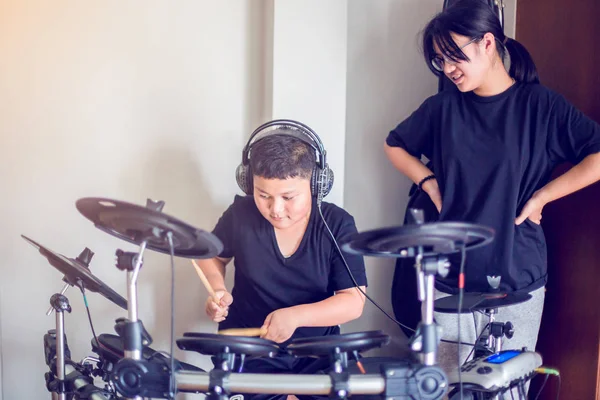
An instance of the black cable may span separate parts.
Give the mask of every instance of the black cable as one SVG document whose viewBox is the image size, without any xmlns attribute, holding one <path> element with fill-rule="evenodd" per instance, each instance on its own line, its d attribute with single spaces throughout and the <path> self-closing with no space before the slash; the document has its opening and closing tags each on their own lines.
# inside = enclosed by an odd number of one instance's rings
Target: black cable
<svg viewBox="0 0 600 400">
<path fill-rule="evenodd" d="M 148 357 L 149 360 L 156 358 L 158 355 L 163 356 L 165 358 L 170 358 L 171 356 L 168 352 L 164 351 L 159 351 L 157 350 Z"/>
<path fill-rule="evenodd" d="M 518 385 L 519 390 L 523 397 L 522 398 L 525 400 L 527 400 L 527 395 L 525 387 L 525 382 L 520 382 Z M 521 396 L 521 394 L 519 395 Z"/>
<path fill-rule="evenodd" d="M 459 384 L 460 400 L 463 400 L 463 393 L 462 376 L 460 354 L 460 344 L 462 307 L 463 303 L 464 289 L 464 268 L 466 256 L 466 244 L 461 247 L 461 259 L 459 271 L 459 277 L 458 312 L 458 338 L 457 349 L 458 371 Z"/>
<path fill-rule="evenodd" d="M 485 331 L 488 325 L 486 323 L 486 326 L 481 331 L 479 335 L 477 335 L 477 323 L 475 313 L 472 313 L 473 319 L 475 336 L 476 334 L 475 344 L 467 356 L 465 360 L 465 362 L 467 362 L 471 356 L 473 354 L 481 336 Z"/>
<path fill-rule="evenodd" d="M 175 314 L 175 271 L 173 235 L 171 231 L 167 232 L 167 237 L 169 244 L 170 253 L 171 275 L 171 310 L 170 349 L 170 369 L 171 373 L 169 379 L 169 398 L 174 400 L 175 396 L 175 381 L 174 376 L 175 372 L 174 369 L 175 365 L 174 354 L 174 346 Z"/>
<path fill-rule="evenodd" d="M 481 337 L 485 332 L 485 331 L 490 325 L 489 323 L 485 325 L 485 326 L 476 339 L 476 343 L 478 342 Z M 475 348 L 476 347 L 473 347 L 467 357 L 465 361 L 466 362 L 474 352 Z M 477 331 L 476 329 L 475 332 Z"/>
<path fill-rule="evenodd" d="M 96 343 L 99 348 L 103 348 L 107 350 L 118 357 L 122 357 L 122 354 L 117 353 L 105 346 L 98 340 L 93 324 L 89 307 L 87 300 L 87 297 L 85 293 L 85 287 L 82 281 L 78 285 L 82 293 L 85 306 L 89 322 L 94 339 Z M 116 393 L 116 388 L 114 388 L 114 384 L 110 381 L 108 387 L 108 393 Z"/>
<path fill-rule="evenodd" d="M 364 291 L 359 287 L 359 285 L 355 279 L 351 270 L 335 237 L 332 232 L 323 215 L 320 205 L 317 206 L 320 216 L 328 232 L 331 237 L 336 248 L 348 272 L 351 279 L 357 290 L 362 294 L 389 319 L 393 322 L 399 326 L 409 330 L 412 332 L 416 332 L 416 330 L 409 327 L 405 325 L 398 321 L 387 313 L 383 308 Z M 441 343 L 442 342 L 453 344 L 460 344 L 470 346 L 474 346 L 474 344 L 470 343 L 453 341 L 444 339 L 440 339 Z"/>
<path fill-rule="evenodd" d="M 87 300 L 87 297 L 85 293 L 85 288 L 83 283 L 81 283 L 78 285 L 82 293 L 85 307 L 86 309 L 88 318 L 93 336 L 98 346 L 100 347 L 101 345 L 96 335 L 92 320 L 90 311 Z"/>
<path fill-rule="evenodd" d="M 413 332 L 417 332 L 415 330 L 401 323 L 388 314 L 386 311 L 361 289 L 354 276 L 349 266 L 346 261 L 341 249 L 338 244 L 336 239 L 332 232 L 323 215 L 322 210 L 320 206 L 318 206 L 319 213 L 322 220 L 328 232 L 331 237 L 336 248 L 346 268 L 353 283 L 358 290 L 374 305 L 386 316 L 392 321 L 400 326 L 405 328 Z"/>
<path fill-rule="evenodd" d="M 92 320 L 90 311 L 85 292 L 85 287 L 82 281 L 77 284 L 80 289 L 82 293 L 85 307 L 87 313 L 88 319 L 92 332 L 95 341 L 97 346 L 107 351 L 120 358 L 122 357 L 122 354 L 116 352 L 112 349 L 101 343 L 96 335 Z"/>
<path fill-rule="evenodd" d="M 169 361 L 172 357 L 168 352 L 164 351 L 155 351 L 155 352 L 151 354 L 148 358 L 148 362 L 154 359 L 157 359 L 167 367 L 170 368 L 170 361 Z M 162 358 L 157 357 L 162 355 Z"/>
<path fill-rule="evenodd" d="M 560 375 L 556 375 L 558 378 L 558 385 L 556 397 L 556 400 L 559 400 L 561 385 L 561 380 Z"/>
<path fill-rule="evenodd" d="M 545 386 L 550 376 L 549 374 L 546 374 L 544 380 L 537 393 L 534 400 L 538 400 L 538 399 L 541 394 L 541 393 Z"/>
</svg>

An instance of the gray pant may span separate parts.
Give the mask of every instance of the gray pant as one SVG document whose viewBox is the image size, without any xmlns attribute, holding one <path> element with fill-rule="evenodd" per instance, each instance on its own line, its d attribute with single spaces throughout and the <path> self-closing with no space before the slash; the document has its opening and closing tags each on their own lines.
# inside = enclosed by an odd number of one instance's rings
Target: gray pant
<svg viewBox="0 0 600 400">
<path fill-rule="evenodd" d="M 539 332 L 545 296 L 545 288 L 540 288 L 530 293 L 533 297 L 526 302 L 511 306 L 499 308 L 494 320 L 501 322 L 510 322 L 514 325 L 515 333 L 512 339 L 503 338 L 502 349 L 520 349 L 524 347 L 531 351 L 535 350 Z M 461 331 L 460 342 L 474 343 L 481 332 L 488 322 L 488 318 L 479 311 L 472 314 L 460 314 Z M 437 362 L 446 372 L 458 369 L 458 345 L 442 342 L 438 349 Z M 451 314 L 434 312 L 434 317 L 437 323 L 443 330 L 442 339 L 458 341 L 458 314 Z M 464 363 L 472 350 L 472 346 L 460 345 L 460 365 Z M 447 294 L 436 290 L 435 299 L 449 296 Z M 519 398 L 516 389 L 513 393 L 515 399 Z"/>
</svg>

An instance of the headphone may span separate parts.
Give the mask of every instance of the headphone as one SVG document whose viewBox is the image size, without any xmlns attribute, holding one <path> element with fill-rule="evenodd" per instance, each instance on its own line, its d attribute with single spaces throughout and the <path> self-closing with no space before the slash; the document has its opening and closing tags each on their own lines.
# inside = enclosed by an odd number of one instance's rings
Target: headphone
<svg viewBox="0 0 600 400">
<path fill-rule="evenodd" d="M 241 163 L 236 170 L 236 178 L 238 185 L 243 192 L 248 195 L 253 194 L 253 174 L 251 170 L 250 162 L 252 146 L 259 141 L 268 136 L 281 135 L 293 136 L 313 148 L 316 154 L 316 164 L 313 169 L 310 180 L 311 194 L 316 197 L 319 203 L 331 190 L 334 180 L 334 176 L 333 172 L 329 167 L 326 161 L 326 152 L 322 142 L 318 136 L 311 128 L 304 124 L 297 121 L 285 119 L 279 119 L 265 123 L 257 128 L 251 135 L 243 150 Z"/>
</svg>

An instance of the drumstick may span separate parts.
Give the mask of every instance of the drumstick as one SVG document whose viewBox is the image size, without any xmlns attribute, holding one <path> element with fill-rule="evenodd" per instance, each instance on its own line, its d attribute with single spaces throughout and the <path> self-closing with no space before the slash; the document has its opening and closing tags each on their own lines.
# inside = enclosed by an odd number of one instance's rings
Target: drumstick
<svg viewBox="0 0 600 400">
<path fill-rule="evenodd" d="M 255 336 L 264 336 L 267 332 L 267 328 L 235 328 L 233 329 L 227 329 L 218 331 L 217 333 L 222 335 L 235 336 L 246 336 L 250 337 Z"/>
<path fill-rule="evenodd" d="M 215 293 L 210 284 L 208 280 L 202 270 L 194 260 L 192 259 L 191 261 L 194 266 L 199 277 L 209 294 L 215 299 L 217 299 Z"/>
</svg>

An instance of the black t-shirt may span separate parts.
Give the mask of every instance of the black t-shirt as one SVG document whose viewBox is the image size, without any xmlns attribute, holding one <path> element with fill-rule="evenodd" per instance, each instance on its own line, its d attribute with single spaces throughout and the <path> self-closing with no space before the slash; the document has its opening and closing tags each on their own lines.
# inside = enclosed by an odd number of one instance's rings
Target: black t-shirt
<svg viewBox="0 0 600 400">
<path fill-rule="evenodd" d="M 254 328 L 262 326 L 267 315 L 278 309 L 304 304 L 319 302 L 333 295 L 335 291 L 351 288 L 354 284 L 319 214 L 314 200 L 309 220 L 305 233 L 297 250 L 292 256 L 285 258 L 280 252 L 273 227 L 259 212 L 252 196 L 236 196 L 233 203 L 220 218 L 213 232 L 224 243 L 224 250 L 219 256 L 223 258 L 234 258 L 235 268 L 234 285 L 232 291 L 233 300 L 227 319 L 219 324 L 219 329 L 236 328 Z M 323 202 L 321 207 L 324 218 L 338 242 L 357 232 L 353 217 L 342 209 L 332 204 Z M 363 257 L 343 254 L 358 285 L 367 285 Z M 302 327 L 297 329 L 292 338 L 339 334 L 339 326 L 330 327 Z"/>
<path fill-rule="evenodd" d="M 545 285 L 547 278 L 546 245 L 542 227 L 528 220 L 516 227 L 514 220 L 534 193 L 550 181 L 552 169 L 561 162 L 577 163 L 590 154 L 600 152 L 600 126 L 575 108 L 560 95 L 539 84 L 517 83 L 503 93 L 488 97 L 480 97 L 472 92 L 464 93 L 456 91 L 442 92 L 429 98 L 410 116 L 388 134 L 387 145 L 403 148 L 418 159 L 424 154 L 432 163 L 440 188 L 443 205 L 439 221 L 463 221 L 481 224 L 493 228 L 496 233 L 493 244 L 467 252 L 465 269 L 465 285 L 467 291 L 490 291 L 486 276 L 501 276 L 501 291 L 531 291 Z M 448 279 L 438 279 L 436 288 L 448 293 L 456 293 L 458 263 L 454 262 Z"/>
</svg>

